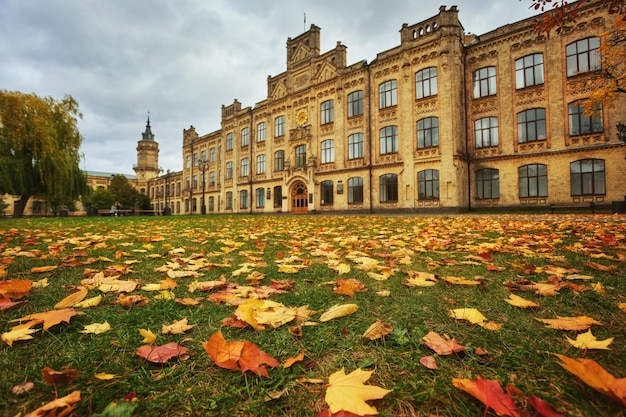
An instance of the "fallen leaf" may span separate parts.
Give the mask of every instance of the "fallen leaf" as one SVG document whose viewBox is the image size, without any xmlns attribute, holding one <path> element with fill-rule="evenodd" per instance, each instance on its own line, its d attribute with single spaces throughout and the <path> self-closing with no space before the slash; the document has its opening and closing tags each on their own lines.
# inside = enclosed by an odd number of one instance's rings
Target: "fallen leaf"
<svg viewBox="0 0 626 417">
<path fill-rule="evenodd" d="M 205 350 L 217 366 L 228 369 L 245 371 L 249 370 L 260 376 L 269 377 L 267 370 L 264 365 L 275 367 L 279 365 L 278 361 L 260 349 L 256 344 L 246 341 L 235 341 L 227 342 L 219 331 L 212 335 L 210 340 L 202 343 Z"/>
<path fill-rule="evenodd" d="M 145 343 L 151 344 L 152 343 L 156 340 L 156 336 L 152 331 L 144 329 L 139 329 L 139 332 L 144 338 L 142 342 Z"/>
<path fill-rule="evenodd" d="M 49 385 L 65 385 L 70 383 L 76 379 L 79 376 L 79 372 L 75 369 L 68 369 L 61 371 L 56 371 L 48 367 L 42 369 L 41 373 L 44 382 Z"/>
<path fill-rule="evenodd" d="M 523 298 L 514 294 L 510 294 L 509 299 L 505 299 L 506 302 L 514 306 L 522 308 L 538 308 L 541 306 L 540 305 L 532 301 Z"/>
<path fill-rule="evenodd" d="M 74 404 L 80 401 L 80 391 L 73 391 L 73 392 L 63 397 L 54 400 L 38 408 L 32 412 L 25 415 L 24 417 L 56 416 L 66 416 L 71 414 L 73 409 Z M 60 409 L 64 409 L 59 413 L 56 412 Z"/>
<path fill-rule="evenodd" d="M 51 266 L 47 266 L 35 267 L 31 268 L 30 272 L 33 273 L 43 273 L 52 271 L 58 268 L 54 265 L 49 265 Z"/>
<path fill-rule="evenodd" d="M 331 413 L 336 413 L 340 411 L 350 412 L 361 416 L 377 414 L 376 408 L 367 404 L 366 401 L 378 399 L 382 398 L 391 391 L 383 388 L 364 384 L 371 376 L 374 371 L 365 371 L 358 368 L 346 376 L 343 368 L 330 376 L 325 396 L 325 401 L 329 405 Z"/>
<path fill-rule="evenodd" d="M 553 406 L 534 395 L 527 398 L 528 403 L 535 409 L 540 417 L 566 417 L 565 415 L 557 412 L 556 411 Z"/>
<path fill-rule="evenodd" d="M 609 346 L 615 338 L 611 338 L 600 341 L 597 340 L 595 336 L 594 337 L 592 333 L 590 328 L 586 333 L 578 334 L 576 340 L 573 340 L 566 336 L 565 336 L 567 340 L 571 345 L 580 349 L 597 349 L 610 350 Z"/>
<path fill-rule="evenodd" d="M 294 364 L 298 362 L 303 360 L 305 352 L 303 350 L 300 354 L 295 357 L 289 358 L 283 363 L 283 368 L 288 368 L 292 366 Z"/>
<path fill-rule="evenodd" d="M 352 314 L 358 310 L 358 306 L 355 304 L 345 304 L 341 305 L 335 305 L 322 314 L 319 321 L 324 322 L 337 318 Z"/>
<path fill-rule="evenodd" d="M 432 370 L 436 370 L 438 367 L 435 359 L 433 356 L 429 355 L 430 356 L 425 356 L 420 358 L 420 363 L 425 367 Z"/>
<path fill-rule="evenodd" d="M 586 316 L 568 317 L 560 317 L 560 316 L 556 319 L 541 319 L 537 318 L 537 320 L 545 324 L 547 324 L 549 328 L 560 330 L 566 330 L 579 331 L 586 330 L 594 324 L 598 325 L 602 325 L 602 323 L 591 318 Z"/>
<path fill-rule="evenodd" d="M 55 304 L 54 309 L 62 309 L 74 306 L 85 299 L 88 293 L 88 289 L 82 286 L 78 291 L 68 296 L 62 300 Z"/>
<path fill-rule="evenodd" d="M 562 362 L 558 364 L 580 379 L 586 384 L 597 391 L 611 398 L 626 408 L 626 378 L 616 378 L 596 362 L 590 359 L 579 358 L 575 359 L 559 354 L 555 354 Z"/>
<path fill-rule="evenodd" d="M 74 307 L 77 308 L 86 308 L 98 306 L 101 302 L 102 301 L 102 297 L 103 296 L 100 295 L 93 297 L 82 301 L 75 304 Z"/>
<path fill-rule="evenodd" d="M 336 286 L 332 291 L 337 294 L 350 296 L 354 296 L 356 292 L 363 292 L 367 291 L 367 290 L 363 283 L 355 279 L 338 279 L 336 282 Z"/>
<path fill-rule="evenodd" d="M 18 319 L 11 320 L 11 322 L 18 322 L 30 320 L 39 320 L 44 323 L 43 328 L 44 331 L 48 330 L 51 327 L 62 322 L 69 323 L 71 318 L 76 315 L 80 315 L 85 313 L 77 311 L 72 308 L 66 308 L 64 309 L 54 310 L 38 313 L 31 314 Z"/>
<path fill-rule="evenodd" d="M 393 330 L 392 326 L 388 323 L 384 322 L 380 320 L 376 320 L 364 333 L 362 337 L 369 340 L 376 340 L 382 338 L 391 333 Z"/>
<path fill-rule="evenodd" d="M 6 281 L 0 281 L 0 298 L 6 298 L 14 300 L 22 298 L 28 296 L 29 293 L 33 285 L 30 280 L 13 279 Z"/>
<path fill-rule="evenodd" d="M 170 325 L 162 325 L 162 334 L 182 334 L 196 326 L 198 324 L 189 325 L 187 317 L 177 321 L 176 320 Z"/>
<path fill-rule="evenodd" d="M 108 331 L 112 329 L 111 328 L 110 324 L 106 321 L 103 323 L 94 323 L 89 325 L 85 325 L 83 330 L 79 331 L 79 333 L 92 334 L 100 334 Z"/>
<path fill-rule="evenodd" d="M 466 348 L 455 341 L 454 337 L 453 339 L 445 338 L 441 336 L 435 332 L 431 331 L 423 337 L 425 344 L 439 355 L 450 355 L 454 353 L 460 352 L 466 349 Z"/>
<path fill-rule="evenodd" d="M 471 395 L 480 401 L 489 409 L 493 409 L 495 413 L 499 416 L 521 417 L 522 415 L 509 395 L 504 392 L 499 382 L 495 380 L 485 380 L 479 374 L 474 380 L 454 378 L 452 380 L 453 385 Z"/>
<path fill-rule="evenodd" d="M 487 321 L 486 317 L 481 314 L 477 309 L 473 308 L 463 308 L 457 309 L 449 310 L 448 315 L 450 317 L 459 320 L 464 320 L 469 322 L 480 326 L 489 330 L 499 330 L 502 326 L 501 324 Z"/>
<path fill-rule="evenodd" d="M 11 388 L 11 392 L 15 395 L 19 395 L 18 396 L 31 390 L 34 388 L 34 383 L 30 382 L 31 381 L 26 381 Z"/>
<path fill-rule="evenodd" d="M 118 376 L 114 374 L 104 373 L 98 373 L 94 375 L 94 377 L 100 380 L 111 380 L 116 378 Z"/>
<path fill-rule="evenodd" d="M 175 342 L 170 342 L 161 346 L 145 345 L 137 348 L 136 353 L 138 356 L 142 357 L 151 362 L 156 363 L 165 363 L 170 359 L 185 354 L 188 350 L 188 348 L 179 345 Z"/>
<path fill-rule="evenodd" d="M 33 339 L 31 335 L 40 329 L 33 329 L 28 327 L 26 328 L 19 328 L 15 329 L 15 328 L 8 332 L 2 333 L 1 339 L 10 346 L 12 346 L 13 342 L 26 340 Z M 30 324 L 32 325 L 36 324 L 36 320 Z"/>
</svg>

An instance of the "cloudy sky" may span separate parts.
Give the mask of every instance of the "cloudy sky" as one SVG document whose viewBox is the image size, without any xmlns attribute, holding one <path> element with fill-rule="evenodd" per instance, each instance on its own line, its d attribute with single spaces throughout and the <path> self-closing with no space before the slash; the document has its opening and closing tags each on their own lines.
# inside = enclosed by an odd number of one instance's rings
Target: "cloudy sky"
<svg viewBox="0 0 626 417">
<path fill-rule="evenodd" d="M 530 7 L 532 0 L 455 0 L 450 3 L 412 0 L 94 0 L 0 0 L 0 89 L 15 90 L 60 99 L 69 94 L 78 101 L 83 118 L 78 124 L 83 137 L 81 168 L 91 171 L 133 174 L 132 165 L 137 162 L 135 147 L 144 130 L 149 111 L 152 131 L 160 145 L 159 163 L 164 170 L 182 170 L 182 130 L 193 124 L 201 135 L 220 129 L 221 105 L 231 105 L 235 98 L 245 106 L 253 106 L 267 96 L 267 76 L 284 72 L 286 68 L 286 41 L 301 34 L 313 24 L 321 27 L 321 53 L 334 49 L 337 41 L 347 46 L 347 65 L 363 60 L 372 61 L 378 53 L 397 46 L 400 42 L 399 31 L 403 23 L 414 24 L 436 15 L 440 5 L 458 5 L 460 19 L 466 32 L 481 34 L 536 14 Z"/>
</svg>

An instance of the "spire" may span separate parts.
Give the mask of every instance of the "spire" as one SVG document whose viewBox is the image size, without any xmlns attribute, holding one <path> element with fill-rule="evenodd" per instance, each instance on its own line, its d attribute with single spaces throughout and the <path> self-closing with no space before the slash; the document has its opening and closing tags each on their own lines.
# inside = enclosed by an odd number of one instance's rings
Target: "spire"
<svg viewBox="0 0 626 417">
<path fill-rule="evenodd" d="M 143 134 L 142 135 L 142 140 L 147 140 L 151 141 L 154 140 L 154 135 L 151 131 L 150 122 L 150 116 L 148 111 L 148 116 L 147 121 L 146 128 Z"/>
</svg>

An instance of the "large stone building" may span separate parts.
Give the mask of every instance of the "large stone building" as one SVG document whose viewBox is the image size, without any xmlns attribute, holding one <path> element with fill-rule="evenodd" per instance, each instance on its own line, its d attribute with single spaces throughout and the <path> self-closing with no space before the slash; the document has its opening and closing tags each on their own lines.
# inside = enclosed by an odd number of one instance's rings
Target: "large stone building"
<svg viewBox="0 0 626 417">
<path fill-rule="evenodd" d="M 339 42 L 333 50 L 320 52 L 320 28 L 312 24 L 308 31 L 287 41 L 287 71 L 267 78 L 267 97 L 249 108 L 236 101 L 221 108 L 221 129 L 200 135 L 193 126 L 183 131 L 183 169 L 179 179 L 183 182 L 177 213 L 239 213 L 372 211 L 403 210 L 416 212 L 431 210 L 465 210 L 480 207 L 517 207 L 546 206 L 552 203 L 590 203 L 607 205 L 626 196 L 626 143 L 618 138 L 618 126 L 626 122 L 626 96 L 589 117 L 582 111 L 584 100 L 590 95 L 589 83 L 600 64 L 598 48 L 606 39 L 599 35 L 611 30 L 613 18 L 598 1 L 582 6 L 575 25 L 552 37 L 537 36 L 532 17 L 478 36 L 466 34 L 458 18 L 458 8 L 441 6 L 436 16 L 416 24 L 401 26 L 399 46 L 379 53 L 374 61 L 346 64 L 346 47 Z"/>
</svg>

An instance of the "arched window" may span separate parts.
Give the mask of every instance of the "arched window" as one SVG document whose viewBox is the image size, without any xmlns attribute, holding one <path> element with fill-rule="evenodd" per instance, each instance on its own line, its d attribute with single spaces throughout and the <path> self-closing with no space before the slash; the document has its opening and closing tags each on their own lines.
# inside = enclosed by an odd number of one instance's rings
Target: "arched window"
<svg viewBox="0 0 626 417">
<path fill-rule="evenodd" d="M 383 155 L 383 154 L 396 153 L 398 152 L 398 131 L 397 126 L 388 126 L 380 129 L 380 154 Z"/>
<path fill-rule="evenodd" d="M 430 67 L 419 71 L 415 74 L 416 88 L 416 99 L 419 99 L 431 96 L 437 95 L 437 67 Z"/>
<path fill-rule="evenodd" d="M 516 88 L 519 89 L 544 83 L 544 71 L 543 54 L 538 53 L 525 56 L 516 60 L 515 62 L 516 80 Z"/>
<path fill-rule="evenodd" d="M 541 164 L 528 164 L 518 168 L 519 188 L 519 198 L 543 197 L 547 197 L 548 193 L 548 188 L 547 165 Z"/>
<path fill-rule="evenodd" d="M 395 79 L 384 82 L 379 85 L 379 109 L 387 108 L 388 107 L 397 105 L 397 83 Z"/>
<path fill-rule="evenodd" d="M 418 149 L 438 146 L 438 117 L 429 117 L 417 121 L 417 147 Z"/>
<path fill-rule="evenodd" d="M 568 77 L 600 69 L 601 65 L 599 47 L 600 49 L 600 38 L 596 37 L 589 37 L 569 44 L 566 48 L 566 57 L 567 75 Z"/>
<path fill-rule="evenodd" d="M 379 177 L 380 187 L 380 202 L 398 202 L 398 178 L 396 174 L 385 174 Z"/>
<path fill-rule="evenodd" d="M 605 169 L 605 161 L 602 159 L 584 159 L 570 163 L 570 172 L 571 196 L 581 196 L 606 195 Z"/>
<path fill-rule="evenodd" d="M 472 78 L 473 90 L 473 98 L 479 98 L 488 96 L 495 95 L 497 91 L 496 84 L 496 69 L 493 65 L 489 67 L 485 67 L 475 71 Z"/>
<path fill-rule="evenodd" d="M 496 146 L 498 145 L 498 121 L 497 117 L 487 117 L 476 120 L 474 123 L 475 148 L 477 149 Z"/>
<path fill-rule="evenodd" d="M 523 143 L 541 141 L 546 140 L 547 129 L 546 126 L 546 112 L 544 108 L 535 108 L 533 109 L 529 109 L 518 113 L 517 118 L 518 139 L 518 143 Z"/>
<path fill-rule="evenodd" d="M 326 163 L 330 163 L 334 162 L 334 141 L 333 139 L 329 139 L 324 141 L 321 143 L 321 162 L 322 164 Z"/>
</svg>

